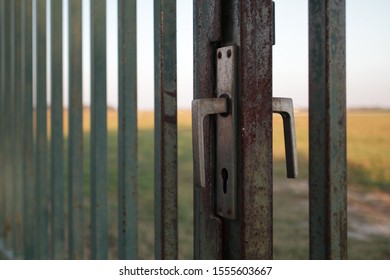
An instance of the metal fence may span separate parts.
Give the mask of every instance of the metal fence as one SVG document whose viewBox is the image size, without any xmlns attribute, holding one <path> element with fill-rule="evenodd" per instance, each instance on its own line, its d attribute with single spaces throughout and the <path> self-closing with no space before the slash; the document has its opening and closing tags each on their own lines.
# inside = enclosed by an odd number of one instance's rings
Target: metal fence
<svg viewBox="0 0 390 280">
<path fill-rule="evenodd" d="M 51 0 L 50 18 L 51 50 L 46 50 L 47 30 L 47 0 L 0 0 L 0 55 L 1 71 L 0 106 L 0 250 L 3 258 L 26 259 L 108 259 L 107 151 L 106 56 L 106 0 L 91 0 L 91 98 L 90 175 L 89 198 L 84 192 L 84 168 L 82 82 L 82 32 L 82 0 L 68 0 L 69 19 L 64 21 L 62 0 Z M 237 214 L 233 220 L 216 215 L 215 204 L 215 175 L 211 174 L 215 168 L 216 138 L 215 124 L 208 120 L 203 124 L 206 155 L 203 163 L 205 171 L 199 173 L 199 154 L 195 153 L 194 210 L 194 251 L 196 259 L 233 258 L 272 258 L 272 78 L 273 6 L 270 0 L 240 1 L 194 0 L 194 58 L 195 64 L 194 99 L 214 98 L 216 86 L 216 53 L 221 47 L 232 46 L 237 60 L 237 90 L 240 95 L 236 109 L 239 115 L 234 132 L 237 166 Z M 346 258 L 346 167 L 345 144 L 345 1 L 309 0 L 310 102 L 310 252 L 311 258 Z M 155 80 L 155 259 L 174 259 L 178 258 L 177 162 L 176 0 L 154 0 Z M 119 75 L 118 106 L 118 198 L 117 202 L 118 230 L 118 254 L 115 259 L 138 259 L 137 192 L 137 77 L 136 0 L 118 0 L 118 71 Z M 68 43 L 69 85 L 68 128 L 63 128 L 63 45 Z M 51 79 L 47 90 L 46 51 L 51 51 Z M 69 41 L 62 41 L 63 22 L 69 23 Z M 50 115 L 47 106 L 47 91 L 51 97 Z M 89 237 L 88 255 L 85 250 L 87 233 Z M 87 200 L 90 206 L 90 214 L 84 209 Z M 64 164 L 69 170 L 66 178 L 64 172 Z M 68 137 L 64 138 L 64 129 L 68 129 Z M 205 177 L 202 187 L 200 173 Z M 64 154 L 66 143 L 68 155 Z"/>
<path fill-rule="evenodd" d="M 0 230 L 1 246 L 9 257 L 31 259 L 81 259 L 85 258 L 86 219 L 85 200 L 90 200 L 90 258 L 95 259 L 108 259 L 107 149 L 106 58 L 106 0 L 91 0 L 91 103 L 90 198 L 85 197 L 84 184 L 82 77 L 82 0 L 68 0 L 69 20 L 63 21 L 63 1 L 52 0 L 50 13 L 51 50 L 46 50 L 47 30 L 47 0 L 1 0 L 1 120 L 1 199 Z M 177 210 L 167 212 L 166 208 L 177 209 L 176 132 L 176 1 L 155 1 L 156 75 L 156 161 L 156 212 L 161 215 L 156 224 L 156 258 L 177 258 Z M 118 186 L 118 259 L 137 258 L 137 101 L 136 0 L 118 0 L 119 73 Z M 68 44 L 69 81 L 68 154 L 64 156 L 63 97 L 63 49 Z M 46 88 L 47 83 L 46 54 L 51 51 L 51 88 Z M 69 22 L 69 42 L 63 42 L 63 22 Z M 51 109 L 47 109 L 47 91 L 51 97 Z M 64 164 L 68 165 L 68 178 L 64 177 Z M 36 93 L 34 102 L 32 92 Z"/>
</svg>

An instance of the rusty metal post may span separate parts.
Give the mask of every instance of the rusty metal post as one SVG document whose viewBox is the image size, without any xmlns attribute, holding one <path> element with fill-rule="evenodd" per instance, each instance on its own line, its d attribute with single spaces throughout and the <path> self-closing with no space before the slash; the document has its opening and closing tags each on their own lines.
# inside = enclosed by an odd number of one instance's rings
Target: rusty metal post
<svg viewBox="0 0 390 280">
<path fill-rule="evenodd" d="M 16 133 L 15 132 L 15 112 L 14 108 L 15 102 L 15 57 L 16 53 L 15 48 L 15 1 L 9 1 L 9 24 L 8 28 L 9 32 L 8 40 L 9 52 L 9 65 L 8 71 L 9 75 L 7 83 L 8 83 L 8 88 L 7 92 L 8 96 L 7 112 L 8 118 L 7 122 L 8 126 L 7 161 L 8 169 L 6 173 L 7 178 L 8 176 L 6 197 L 7 201 L 6 207 L 7 223 L 8 229 L 6 239 L 6 245 L 12 259 L 14 257 L 13 253 L 15 248 L 15 221 L 14 217 L 15 211 L 14 212 L 15 199 L 14 195 L 15 177 L 15 153 L 14 155 Z"/>
<path fill-rule="evenodd" d="M 177 202 L 177 94 L 176 71 L 176 0 L 154 0 L 154 7 L 155 29 L 155 259 L 178 259 L 178 228 L 177 221 L 178 217 Z"/>
<path fill-rule="evenodd" d="M 63 85 L 62 76 L 63 73 L 62 68 L 63 65 L 62 60 L 62 11 L 62 1 L 51 1 L 51 9 L 50 13 L 51 17 L 51 138 L 51 190 L 51 219 L 50 223 L 51 227 L 51 248 L 50 257 L 54 259 L 64 259 L 64 233 L 65 229 L 64 212 L 64 182 L 63 161 L 64 157 L 63 142 L 63 98 L 62 89 Z"/>
<path fill-rule="evenodd" d="M 48 166 L 47 151 L 48 147 L 47 130 L 47 92 L 46 83 L 47 82 L 46 71 L 46 0 L 36 0 L 36 18 L 37 22 L 36 43 L 36 128 L 36 201 L 38 210 L 37 211 L 37 238 L 36 242 L 38 247 L 37 256 L 38 259 L 48 259 L 48 205 L 49 201 L 48 182 Z"/>
<path fill-rule="evenodd" d="M 207 98 L 215 97 L 213 95 L 215 84 L 215 73 L 213 61 L 216 59 L 216 51 L 218 43 L 221 39 L 220 32 L 220 0 L 204 1 L 194 0 L 193 4 L 194 22 L 194 99 Z M 205 176 L 206 180 L 204 188 L 200 188 L 200 178 L 194 175 L 194 255 L 195 259 L 222 259 L 221 245 L 222 231 L 220 219 L 214 215 L 215 203 L 215 194 L 210 191 L 212 186 L 212 174 L 209 168 L 213 159 L 213 154 L 205 152 L 205 159 Z M 214 128 L 207 118 L 204 123 L 204 141 L 205 151 L 210 151 L 211 143 L 215 142 L 215 135 L 211 132 Z M 199 157 L 197 153 L 194 153 L 194 174 L 200 174 L 199 169 Z M 193 147 L 198 146 L 198 141 L 197 132 L 193 131 Z"/>
<path fill-rule="evenodd" d="M 6 131 L 5 121 L 6 117 L 6 86 L 5 88 L 6 80 L 6 38 L 6 9 L 5 11 L 6 5 L 5 0 L 1 0 L 0 3 L 0 56 L 0 77 L 1 81 L 0 88 L 0 130 L 4 132 Z M 0 136 L 0 248 L 3 248 L 3 240 L 5 236 L 5 209 L 6 201 L 5 197 L 6 191 L 5 171 L 6 165 L 6 151 L 5 147 L 6 143 L 6 134 L 2 133 Z"/>
<path fill-rule="evenodd" d="M 32 10 L 32 1 L 27 1 L 23 0 L 22 3 L 22 59 L 22 86 L 21 90 L 23 103 L 23 116 L 24 120 L 23 125 L 23 197 L 24 203 L 23 212 L 24 238 L 24 259 L 33 259 L 34 255 L 35 234 L 34 227 L 35 212 L 34 205 L 34 168 L 33 163 L 34 159 L 33 148 L 33 93 L 32 85 L 33 75 L 32 51 L 33 47 Z"/>
<path fill-rule="evenodd" d="M 68 58 L 69 64 L 69 97 L 68 124 L 69 128 L 68 145 L 68 237 L 68 253 L 69 259 L 84 259 L 84 243 L 85 239 L 84 222 L 84 182 L 83 133 L 83 129 L 82 82 L 82 0 L 71 0 L 68 2 L 69 20 L 69 54 Z"/>
<path fill-rule="evenodd" d="M 108 182 L 107 175 L 107 117 L 106 66 L 106 0 L 93 0 L 91 3 L 91 79 L 91 255 L 92 259 L 107 259 L 108 253 L 108 211 L 107 188 Z"/>
<path fill-rule="evenodd" d="M 4 118 L 3 122 L 4 128 L 3 149 L 4 168 L 2 172 L 3 174 L 3 203 L 2 207 L 3 213 L 3 245 L 5 250 L 9 251 L 11 248 L 11 224 L 12 219 L 11 215 L 12 201 L 12 155 L 11 151 L 12 147 L 11 130 L 11 67 L 11 32 L 10 28 L 11 22 L 11 2 L 7 0 L 4 0 L 4 25 L 3 29 L 4 33 L 3 37 L 5 39 L 3 43 L 4 51 L 4 75 L 5 79 L 1 82 L 4 90 Z"/>
<path fill-rule="evenodd" d="M 21 41 L 22 37 L 21 18 L 21 0 L 14 1 L 14 14 L 15 18 L 14 27 L 14 62 L 13 99 L 14 123 L 13 134 L 14 132 L 13 153 L 14 158 L 13 165 L 13 200 L 13 242 L 14 258 L 19 259 L 23 258 L 23 180 L 23 160 L 22 143 L 23 121 L 22 98 L 21 86 L 23 79 L 22 80 L 21 63 L 22 54 Z"/>
<path fill-rule="evenodd" d="M 119 76 L 118 109 L 119 113 L 118 128 L 118 232 L 118 253 L 119 259 L 138 259 L 138 238 L 137 201 L 138 180 L 137 175 L 137 68 L 137 28 L 136 21 L 137 17 L 136 8 L 136 0 L 118 0 L 118 29 L 119 27 L 118 42 L 119 47 L 118 54 L 119 59 L 118 72 Z"/>
<path fill-rule="evenodd" d="M 238 138 L 237 198 L 237 219 L 231 220 L 217 216 L 215 207 L 216 185 L 215 162 L 215 131 L 213 122 L 208 119 L 204 124 L 205 150 L 210 152 L 205 161 L 206 181 L 205 187 L 199 189 L 199 179 L 195 175 L 194 238 L 195 259 L 272 259 L 272 16 L 273 12 L 272 1 L 267 0 L 247 1 L 194 1 L 194 58 L 195 62 L 194 76 L 195 80 L 194 91 L 194 99 L 213 97 L 216 83 L 215 71 L 216 63 L 216 48 L 231 45 L 237 46 L 237 81 L 238 101 L 237 108 L 239 116 L 236 134 Z M 199 174 L 198 169 L 199 157 L 194 153 L 194 174 Z M 194 146 L 198 145 L 197 137 L 193 137 Z"/>
<path fill-rule="evenodd" d="M 309 143 L 310 147 L 309 164 L 310 206 L 310 259 L 347 259 L 347 236 L 346 161 L 346 92 L 345 27 L 345 1 L 319 0 L 309 0 L 309 7 Z"/>
</svg>

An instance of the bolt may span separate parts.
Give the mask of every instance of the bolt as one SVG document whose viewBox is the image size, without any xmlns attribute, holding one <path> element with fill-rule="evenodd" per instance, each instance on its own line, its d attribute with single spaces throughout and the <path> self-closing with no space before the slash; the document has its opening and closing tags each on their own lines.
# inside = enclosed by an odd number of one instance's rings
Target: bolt
<svg viewBox="0 0 390 280">
<path fill-rule="evenodd" d="M 227 53 L 228 58 L 230 58 L 232 53 L 231 54 L 231 50 L 228 50 Z"/>
</svg>

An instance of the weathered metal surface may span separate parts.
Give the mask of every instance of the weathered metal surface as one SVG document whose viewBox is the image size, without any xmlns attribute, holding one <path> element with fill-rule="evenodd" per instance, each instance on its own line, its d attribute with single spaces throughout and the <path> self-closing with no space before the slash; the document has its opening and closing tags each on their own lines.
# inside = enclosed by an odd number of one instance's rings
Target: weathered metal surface
<svg viewBox="0 0 390 280">
<path fill-rule="evenodd" d="M 178 255 L 177 194 L 177 94 L 176 71 L 176 0 L 154 0 L 154 7 L 155 39 L 155 259 L 177 259 Z"/>
<path fill-rule="evenodd" d="M 5 18 L 5 0 L 0 0 L 0 77 L 1 81 L 0 86 L 0 131 L 5 132 L 5 120 L 6 116 L 5 114 L 6 106 L 5 102 L 6 98 L 5 81 L 6 77 L 5 64 L 6 55 L 5 48 L 6 50 L 5 27 L 6 23 Z M 5 211 L 5 168 L 6 164 L 5 159 L 5 146 L 6 138 L 5 133 L 0 134 L 0 243 L 0 247 L 4 246 L 3 245 L 3 240 L 5 233 L 4 229 Z"/>
<path fill-rule="evenodd" d="M 63 106 L 62 102 L 63 98 L 62 89 L 63 85 L 62 80 L 63 73 L 62 68 L 63 65 L 62 60 L 62 1 L 52 1 L 51 4 L 51 138 L 51 201 L 51 259 L 64 259 L 64 233 L 65 229 L 64 212 L 64 185 L 63 162 L 64 158 L 63 153 Z"/>
<path fill-rule="evenodd" d="M 68 160 L 68 239 L 68 255 L 69 259 L 84 259 L 84 244 L 85 240 L 84 227 L 84 183 L 83 172 L 84 168 L 83 159 L 83 124 L 82 85 L 82 0 L 70 0 L 68 8 L 69 14 L 69 71 L 68 75 L 69 79 L 69 113 Z"/>
<path fill-rule="evenodd" d="M 36 47 L 37 51 L 36 56 L 36 141 L 36 201 L 38 209 L 37 216 L 37 233 L 36 240 L 38 247 L 36 259 L 48 259 L 48 242 L 49 238 L 48 233 L 48 216 L 49 194 L 48 173 L 47 144 L 47 119 L 46 82 L 47 78 L 46 73 L 46 0 L 36 0 L 36 20 L 37 18 Z"/>
<path fill-rule="evenodd" d="M 91 2 L 91 62 L 92 66 L 91 75 L 91 170 L 91 255 L 92 259 L 107 259 L 108 255 L 108 219 L 107 214 L 108 210 L 107 189 L 107 121 L 106 84 L 106 0 L 95 0 Z"/>
<path fill-rule="evenodd" d="M 317 0 L 309 0 L 309 150 L 310 220 L 310 259 L 347 259 L 347 225 L 346 174 L 346 88 L 345 57 L 345 1 Z"/>
<path fill-rule="evenodd" d="M 298 178 L 298 159 L 296 139 L 295 124 L 293 102 L 291 98 L 272 98 L 272 109 L 273 113 L 278 113 L 282 116 L 283 120 L 284 133 L 285 151 L 286 162 L 287 178 Z"/>
<path fill-rule="evenodd" d="M 258 1 L 246 1 L 210 2 L 196 1 L 194 9 L 195 16 L 195 83 L 194 98 L 213 96 L 215 82 L 213 74 L 216 60 L 212 42 L 208 36 L 216 32 L 208 32 L 209 28 L 214 28 L 212 19 L 207 16 L 212 9 L 220 10 L 221 18 L 219 24 L 214 25 L 221 28 L 221 34 L 215 38 L 218 45 L 223 46 L 234 44 L 238 47 L 238 111 L 240 115 L 237 131 L 239 141 L 238 202 L 237 220 L 214 218 L 215 209 L 213 201 L 215 196 L 213 156 L 208 163 L 210 172 L 206 176 L 207 185 L 206 189 L 195 189 L 195 258 L 254 259 L 272 258 L 272 1 Z M 194 153 L 195 167 L 199 159 Z M 213 135 L 212 126 L 209 133 Z M 199 179 L 195 178 L 195 186 Z M 196 136 L 193 143 L 196 145 Z M 212 145 L 208 148 L 213 151 Z M 223 225 L 223 236 L 221 231 Z"/>
<path fill-rule="evenodd" d="M 118 52 L 119 58 L 118 72 L 119 76 L 119 95 L 118 100 L 119 118 L 118 122 L 119 126 L 118 135 L 118 209 L 118 247 L 119 259 L 138 259 L 138 253 L 137 188 L 138 190 L 137 172 L 137 67 L 136 12 L 136 0 L 118 0 L 118 17 L 119 30 L 118 39 L 119 48 Z"/>
<path fill-rule="evenodd" d="M 34 159 L 33 150 L 33 98 L 32 83 L 33 75 L 32 50 L 33 46 L 32 29 L 32 1 L 22 1 L 22 62 L 21 66 L 22 78 L 21 90 L 23 106 L 23 152 L 23 198 L 24 202 L 23 211 L 23 217 L 24 235 L 23 239 L 24 247 L 24 259 L 33 259 L 34 257 L 35 232 L 34 227 L 36 215 L 35 216 L 34 201 L 34 168 L 33 163 Z"/>
<path fill-rule="evenodd" d="M 228 249 L 225 253 L 227 258 L 256 259 L 272 259 L 272 141 L 272 0 L 243 1 L 239 8 L 239 16 L 240 40 L 235 43 L 240 46 L 239 63 L 239 110 L 241 116 L 238 128 L 240 148 L 239 180 L 239 222 L 226 226 L 226 230 L 230 232 Z"/>
<path fill-rule="evenodd" d="M 4 74 L 5 78 L 2 82 L 4 93 L 4 123 L 3 121 L 4 129 L 4 141 L 3 146 L 4 150 L 3 154 L 4 160 L 4 167 L 3 171 L 4 177 L 4 199 L 3 212 L 4 210 L 3 229 L 4 234 L 3 237 L 5 250 L 10 250 L 12 247 L 11 233 L 12 217 L 12 144 L 12 137 L 11 115 L 12 111 L 11 79 L 11 51 L 12 47 L 11 42 L 11 1 L 4 0 L 4 9 L 4 41 L 3 45 L 4 49 Z"/>
<path fill-rule="evenodd" d="M 21 45 L 22 32 L 21 25 L 21 0 L 13 1 L 14 17 L 14 28 L 13 32 L 14 50 L 14 56 L 10 59 L 14 59 L 14 78 L 12 82 L 14 83 L 13 94 L 13 108 L 12 106 L 14 122 L 13 133 L 14 133 L 13 152 L 13 186 L 13 246 L 14 258 L 19 259 L 23 258 L 23 177 L 23 163 L 22 142 L 23 122 L 21 84 L 22 80 L 21 61 L 22 50 Z"/>
<path fill-rule="evenodd" d="M 216 77 L 215 72 L 216 50 L 221 39 L 221 0 L 206 1 L 202 0 L 197 0 L 193 2 L 194 24 L 194 99 L 214 98 L 214 94 Z M 218 259 L 222 258 L 222 222 L 220 218 L 215 215 L 216 194 L 212 190 L 214 180 L 213 169 L 215 162 L 214 153 L 205 152 L 205 176 L 206 180 L 203 188 L 196 187 L 201 185 L 200 177 L 195 174 L 200 174 L 199 166 L 200 160 L 199 155 L 195 148 L 193 155 L 194 161 L 194 255 L 195 259 Z M 207 117 L 204 122 L 204 145 L 205 151 L 212 151 L 215 142 L 214 123 Z M 193 147 L 199 147 L 197 130 L 193 130 Z"/>
<path fill-rule="evenodd" d="M 237 74 L 236 72 L 237 68 L 236 64 L 237 54 L 235 45 L 217 49 L 217 70 L 216 93 L 217 97 L 227 99 L 227 113 L 216 115 L 216 188 L 217 202 L 216 215 L 230 219 L 236 219 L 237 215 L 237 149 L 238 145 L 237 140 L 237 121 L 238 117 L 237 106 L 237 85 L 236 80 Z"/>
</svg>

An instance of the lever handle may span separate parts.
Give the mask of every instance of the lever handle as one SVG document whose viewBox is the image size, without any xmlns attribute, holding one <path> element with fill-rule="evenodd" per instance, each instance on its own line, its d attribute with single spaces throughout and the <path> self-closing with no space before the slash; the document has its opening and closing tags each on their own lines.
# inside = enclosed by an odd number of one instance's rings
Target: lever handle
<svg viewBox="0 0 390 280">
<path fill-rule="evenodd" d="M 284 133 L 285 147 L 286 163 L 287 175 L 288 178 L 296 178 L 298 175 L 298 163 L 296 139 L 293 103 L 291 98 L 273 98 L 272 103 L 272 107 L 273 113 L 278 113 L 282 116 L 283 120 Z"/>
<path fill-rule="evenodd" d="M 207 115 L 223 113 L 227 113 L 228 109 L 227 102 L 227 98 L 223 97 L 219 98 L 213 98 L 197 99 L 192 101 L 192 113 L 193 131 L 197 133 L 198 145 L 194 145 L 198 148 L 200 180 L 201 187 L 205 187 L 206 178 L 205 171 L 205 160 L 204 137 L 204 129 L 203 127 L 204 119 Z"/>
</svg>

